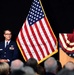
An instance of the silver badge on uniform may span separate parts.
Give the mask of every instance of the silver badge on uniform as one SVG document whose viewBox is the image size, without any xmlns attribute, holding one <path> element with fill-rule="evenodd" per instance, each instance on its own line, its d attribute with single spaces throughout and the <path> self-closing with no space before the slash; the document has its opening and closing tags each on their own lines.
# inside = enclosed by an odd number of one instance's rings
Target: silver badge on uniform
<svg viewBox="0 0 74 75">
<path fill-rule="evenodd" d="M 14 50 L 14 46 L 12 44 L 9 48 L 10 50 Z"/>
</svg>

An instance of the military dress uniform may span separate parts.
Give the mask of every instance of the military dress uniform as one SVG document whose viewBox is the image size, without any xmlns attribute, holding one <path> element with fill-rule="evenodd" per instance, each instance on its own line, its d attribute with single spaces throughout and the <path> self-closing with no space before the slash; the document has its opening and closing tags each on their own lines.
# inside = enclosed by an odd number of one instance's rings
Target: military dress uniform
<svg viewBox="0 0 74 75">
<path fill-rule="evenodd" d="M 18 48 L 15 42 L 14 41 L 10 41 L 8 45 L 5 47 L 5 42 L 6 41 L 0 43 L 0 59 L 6 59 L 10 62 L 7 63 L 10 65 L 12 60 L 14 60 L 18 58 Z"/>
</svg>

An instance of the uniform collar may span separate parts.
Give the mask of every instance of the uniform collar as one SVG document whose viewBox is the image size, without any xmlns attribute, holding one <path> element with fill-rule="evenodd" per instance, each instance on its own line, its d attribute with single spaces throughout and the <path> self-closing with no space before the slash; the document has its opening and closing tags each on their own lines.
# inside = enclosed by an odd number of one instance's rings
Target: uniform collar
<svg viewBox="0 0 74 75">
<path fill-rule="evenodd" d="M 9 44 L 11 40 L 8 41 L 5 40 L 5 48 L 6 46 L 7 41 L 8 42 L 8 44 Z"/>
<path fill-rule="evenodd" d="M 11 40 L 7 41 L 5 39 L 5 43 L 8 42 L 8 44 L 9 44 Z"/>
</svg>

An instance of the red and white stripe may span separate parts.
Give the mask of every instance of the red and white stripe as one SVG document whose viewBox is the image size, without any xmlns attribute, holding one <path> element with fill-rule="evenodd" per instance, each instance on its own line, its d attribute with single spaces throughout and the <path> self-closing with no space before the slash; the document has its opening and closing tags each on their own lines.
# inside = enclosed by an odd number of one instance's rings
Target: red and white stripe
<svg viewBox="0 0 74 75">
<path fill-rule="evenodd" d="M 70 52 L 74 51 L 74 42 L 69 42 L 71 41 L 67 38 L 69 37 L 68 34 L 64 33 L 60 33 L 59 36 L 59 41 L 62 48 L 66 51 Z"/>
<path fill-rule="evenodd" d="M 56 41 L 57 41 L 51 29 L 49 24 L 46 19 L 47 18 L 45 18 L 41 19 L 40 21 L 38 21 L 34 24 L 30 26 L 29 25 L 28 21 L 26 20 L 21 29 L 17 38 L 17 41 L 19 45 L 21 48 L 23 54 L 26 59 L 27 60 L 32 57 L 35 57 L 33 58 L 37 59 L 37 61 L 40 61 L 41 60 L 52 53 L 55 52 L 56 46 Z"/>
</svg>

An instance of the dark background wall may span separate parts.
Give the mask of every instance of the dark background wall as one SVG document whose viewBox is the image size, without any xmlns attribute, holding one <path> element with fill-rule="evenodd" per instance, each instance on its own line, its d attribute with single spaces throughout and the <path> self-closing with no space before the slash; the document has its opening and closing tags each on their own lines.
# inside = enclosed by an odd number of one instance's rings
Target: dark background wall
<svg viewBox="0 0 74 75">
<path fill-rule="evenodd" d="M 31 4 L 33 0 L 0 0 L 0 41 L 3 41 L 4 40 L 3 36 L 3 32 L 5 29 L 9 29 L 12 30 L 13 35 L 12 39 L 15 40 L 18 34 L 18 33 L 20 30 L 25 20 L 29 10 Z M 74 25 L 74 5 L 73 0 L 41 0 L 42 4 L 48 19 L 55 34 L 58 40 L 59 33 L 62 32 L 69 32 L 69 33 L 73 31 Z M 53 56 L 57 59 L 59 59 L 58 53 Z M 19 57 L 22 58 L 22 56 Z"/>
</svg>

